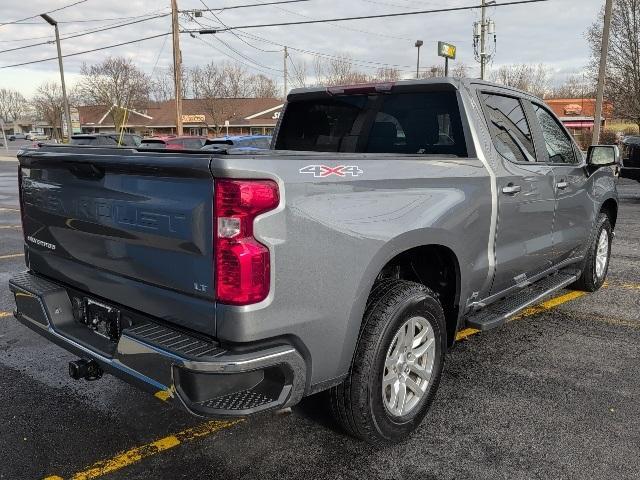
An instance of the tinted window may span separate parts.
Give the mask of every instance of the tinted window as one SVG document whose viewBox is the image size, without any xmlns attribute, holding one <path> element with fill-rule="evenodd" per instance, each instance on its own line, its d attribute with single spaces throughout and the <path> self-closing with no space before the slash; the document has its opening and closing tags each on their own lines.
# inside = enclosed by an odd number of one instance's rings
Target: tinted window
<svg viewBox="0 0 640 480">
<path fill-rule="evenodd" d="M 532 137 L 521 102 L 516 98 L 499 95 L 482 93 L 482 95 L 487 113 L 488 120 L 495 146 L 499 153 L 510 161 L 519 162 L 535 161 L 535 152 Z"/>
<path fill-rule="evenodd" d="M 163 149 L 166 148 L 166 143 L 162 140 L 157 140 L 149 139 L 147 140 L 142 140 L 142 141 L 139 147 L 144 148 Z"/>
<path fill-rule="evenodd" d="M 72 136 L 71 140 L 71 144 L 74 145 L 97 145 L 97 139 L 94 137 L 81 137 L 77 138 Z"/>
<path fill-rule="evenodd" d="M 435 92 L 337 96 L 316 100 L 294 101 L 287 106 L 275 148 L 279 149 L 336 152 L 362 152 L 412 154 L 467 155 L 466 145 L 460 117 L 456 93 L 451 91 Z"/>
<path fill-rule="evenodd" d="M 189 149 L 200 150 L 203 145 L 203 140 L 198 138 L 195 138 L 191 139 L 185 139 L 181 140 L 181 142 L 185 149 Z"/>
<path fill-rule="evenodd" d="M 575 152 L 573 148 L 573 144 L 571 140 L 559 123 L 545 108 L 535 104 L 533 106 L 540 124 L 549 158 L 549 163 L 577 163 Z"/>
</svg>

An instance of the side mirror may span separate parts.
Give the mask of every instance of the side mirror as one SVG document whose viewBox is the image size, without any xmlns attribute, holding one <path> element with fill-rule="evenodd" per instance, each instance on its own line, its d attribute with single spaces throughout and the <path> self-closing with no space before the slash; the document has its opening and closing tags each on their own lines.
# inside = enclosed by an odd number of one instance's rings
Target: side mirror
<svg viewBox="0 0 640 480">
<path fill-rule="evenodd" d="M 619 156 L 620 156 L 618 147 L 614 145 L 594 145 L 589 147 L 587 157 L 587 164 L 597 168 L 607 166 L 613 166 L 619 164 Z"/>
</svg>

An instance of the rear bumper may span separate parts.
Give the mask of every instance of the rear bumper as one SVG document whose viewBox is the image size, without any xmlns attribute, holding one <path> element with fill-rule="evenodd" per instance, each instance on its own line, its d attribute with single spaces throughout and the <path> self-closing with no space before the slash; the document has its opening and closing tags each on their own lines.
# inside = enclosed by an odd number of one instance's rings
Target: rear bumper
<svg viewBox="0 0 640 480">
<path fill-rule="evenodd" d="M 73 319 L 71 297 L 77 293 L 28 271 L 14 276 L 9 283 L 16 302 L 15 316 L 23 324 L 65 349 L 81 357 L 96 360 L 104 370 L 177 405 L 196 415 L 225 417 L 251 414 L 295 404 L 303 397 L 306 381 L 306 365 L 301 355 L 292 345 L 282 343 L 259 347 L 244 347 L 232 350 L 222 348 L 216 343 L 133 314 L 131 327 L 124 329 L 117 343 L 99 336 Z"/>
</svg>

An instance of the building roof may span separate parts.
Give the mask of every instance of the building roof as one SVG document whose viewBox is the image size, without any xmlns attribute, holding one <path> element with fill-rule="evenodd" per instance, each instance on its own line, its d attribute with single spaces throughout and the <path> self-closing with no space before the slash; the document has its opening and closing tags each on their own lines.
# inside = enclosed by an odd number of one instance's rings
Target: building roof
<svg viewBox="0 0 640 480">
<path fill-rule="evenodd" d="M 592 98 L 560 98 L 558 99 L 545 99 L 545 103 L 551 108 L 558 117 L 588 117 L 592 120 L 595 114 L 595 108 L 596 100 Z M 612 118 L 613 110 L 613 105 L 609 102 L 604 102 L 603 109 L 603 116 L 608 119 Z"/>
<path fill-rule="evenodd" d="M 221 98 L 212 100 L 196 99 L 183 99 L 183 122 L 184 126 L 223 125 L 227 119 L 230 126 L 275 126 L 279 112 L 283 105 L 282 100 L 274 98 Z M 175 107 L 174 100 L 150 103 L 145 109 L 139 108 L 129 111 L 126 127 L 144 126 L 149 128 L 168 127 L 175 127 Z M 78 106 L 81 126 L 107 127 L 114 125 L 108 114 L 111 108 L 107 106 Z"/>
</svg>

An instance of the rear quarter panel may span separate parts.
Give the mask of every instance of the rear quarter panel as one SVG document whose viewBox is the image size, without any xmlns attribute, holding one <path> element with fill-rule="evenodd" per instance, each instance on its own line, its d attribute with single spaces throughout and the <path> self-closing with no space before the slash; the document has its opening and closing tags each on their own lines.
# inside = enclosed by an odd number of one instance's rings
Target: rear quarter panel
<svg viewBox="0 0 640 480">
<path fill-rule="evenodd" d="M 450 248 L 457 255 L 462 274 L 461 299 L 467 299 L 471 285 L 483 285 L 487 276 L 488 267 L 487 252 L 491 213 L 491 192 L 489 174 L 479 159 L 437 158 L 410 156 L 336 154 L 335 158 L 313 155 L 285 155 L 279 158 L 276 151 L 275 158 L 216 158 L 212 163 L 213 175 L 274 179 L 279 183 L 282 200 L 279 209 L 259 217 L 255 225 L 256 236 L 269 247 L 272 255 L 272 286 L 270 296 L 259 304 L 246 307 L 217 305 L 217 334 L 222 341 L 247 342 L 271 337 L 288 336 L 308 357 L 311 385 L 325 382 L 347 373 L 356 343 L 367 296 L 381 268 L 397 254 L 420 245 L 439 244 Z M 318 178 L 299 170 L 314 164 L 357 166 L 362 172 L 359 176 L 330 176 Z"/>
</svg>

